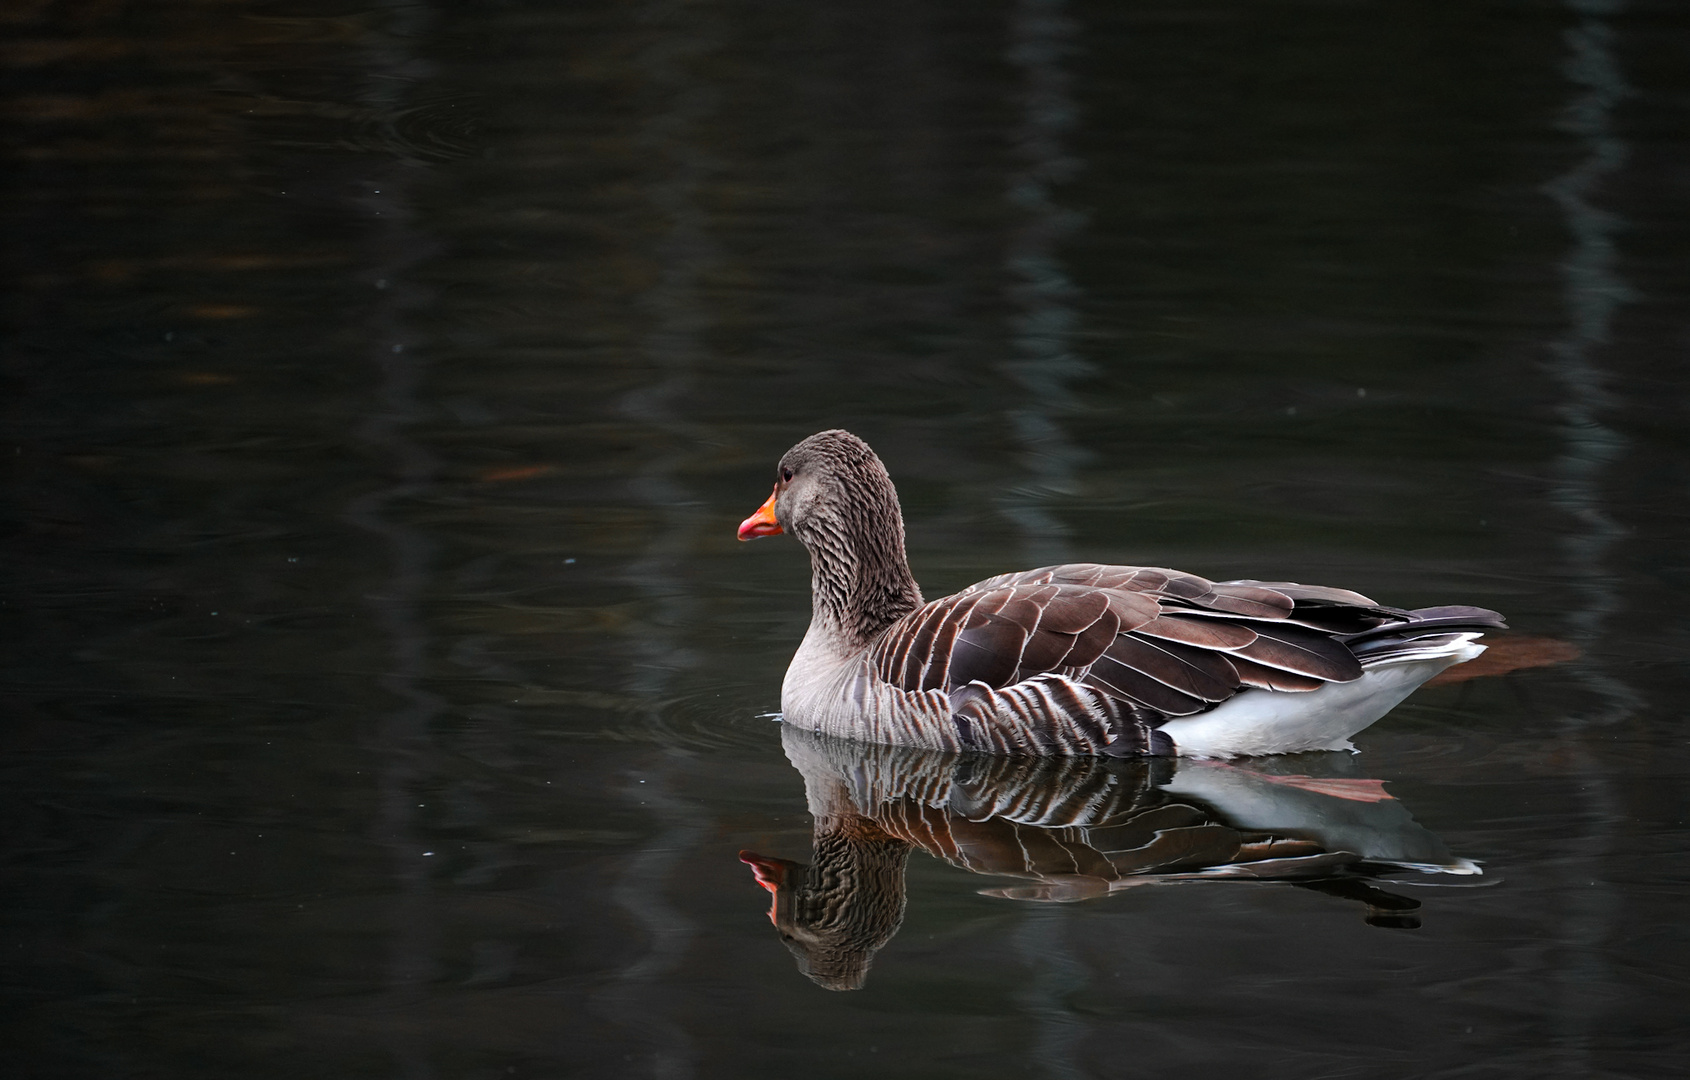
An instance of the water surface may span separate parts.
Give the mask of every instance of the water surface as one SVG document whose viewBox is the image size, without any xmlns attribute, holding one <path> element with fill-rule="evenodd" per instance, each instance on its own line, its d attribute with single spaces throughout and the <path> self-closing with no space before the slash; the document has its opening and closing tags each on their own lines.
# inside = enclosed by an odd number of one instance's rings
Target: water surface
<svg viewBox="0 0 1690 1080">
<path fill-rule="evenodd" d="M 1195 1068 L 1257 1076 L 1671 1076 L 1686 1060 L 1687 633 L 1685 319 L 1690 283 L 1684 14 L 1671 5 L 983 4 L 190 3 L 15 5 L 3 18 L 5 558 L 0 563 L 4 847 L 0 1054 L 16 1076 L 746 1076 L 1138 1076 Z M 900 485 L 916 574 L 930 597 L 1002 571 L 1071 557 L 1343 586 L 1392 604 L 1481 603 L 1579 659 L 1426 689 L 1358 739 L 1359 753 L 1252 763 L 1251 792 L 1388 792 L 1391 821 L 1480 875 L 1346 861 L 1316 890 L 1278 880 L 1182 880 L 1135 862 L 1103 888 L 912 842 L 901 865 L 902 916 L 848 992 L 806 978 L 766 917 L 770 899 L 739 852 L 817 866 L 815 806 L 770 714 L 808 612 L 806 560 L 791 541 L 734 542 L 787 445 L 832 425 L 872 442 Z M 1195 800 L 1217 827 L 1249 832 L 1189 770 L 1011 784 L 1012 834 L 1077 785 L 1104 784 L 1122 813 Z M 920 796 L 894 784 L 852 814 Z"/>
</svg>

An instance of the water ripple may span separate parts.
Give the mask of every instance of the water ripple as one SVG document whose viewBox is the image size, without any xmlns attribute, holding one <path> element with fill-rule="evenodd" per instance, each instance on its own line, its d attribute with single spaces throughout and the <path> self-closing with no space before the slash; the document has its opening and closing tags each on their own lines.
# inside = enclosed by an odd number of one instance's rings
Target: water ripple
<svg viewBox="0 0 1690 1080">
<path fill-rule="evenodd" d="M 388 152 L 408 160 L 424 162 L 449 162 L 478 156 L 482 153 L 481 116 L 476 96 L 466 94 L 455 94 L 430 98 L 400 109 L 368 113 L 355 119 L 353 141 L 359 149 Z"/>
</svg>

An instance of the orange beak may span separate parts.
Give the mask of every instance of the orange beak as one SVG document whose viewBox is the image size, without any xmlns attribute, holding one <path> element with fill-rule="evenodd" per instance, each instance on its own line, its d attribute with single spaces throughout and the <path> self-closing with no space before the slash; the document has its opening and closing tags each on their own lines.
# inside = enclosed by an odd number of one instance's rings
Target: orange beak
<svg viewBox="0 0 1690 1080">
<path fill-rule="evenodd" d="M 748 850 L 743 850 L 738 854 L 741 861 L 751 866 L 756 883 L 768 891 L 772 898 L 768 916 L 772 924 L 779 926 L 780 890 L 786 885 L 790 872 L 799 865 L 791 861 L 763 856 Z"/>
<path fill-rule="evenodd" d="M 741 850 L 738 856 L 741 862 L 751 866 L 757 884 L 772 893 L 777 892 L 786 882 L 789 872 L 794 864 L 787 860 L 763 856 L 749 850 Z"/>
<path fill-rule="evenodd" d="M 779 491 L 778 485 L 768 499 L 756 512 L 741 523 L 738 530 L 738 540 L 744 541 L 763 536 L 780 535 L 783 531 L 775 515 L 775 502 Z"/>
</svg>

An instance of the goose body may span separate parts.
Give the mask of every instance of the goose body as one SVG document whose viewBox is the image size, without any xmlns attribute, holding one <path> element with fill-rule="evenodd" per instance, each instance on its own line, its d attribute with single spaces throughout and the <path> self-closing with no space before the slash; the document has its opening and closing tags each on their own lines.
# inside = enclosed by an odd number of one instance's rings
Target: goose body
<svg viewBox="0 0 1690 1080">
<path fill-rule="evenodd" d="M 782 682 L 782 719 L 798 727 L 845 738 L 942 750 L 1017 754 L 1224 757 L 1351 748 L 1349 740 L 1442 670 L 1480 655 L 1480 633 L 1505 627 L 1499 614 L 1477 607 L 1390 608 L 1349 590 L 1250 580 L 1216 582 L 1176 570 L 1083 563 L 1052 566 L 990 578 L 944 598 L 925 603 L 907 564 L 901 513 L 891 479 L 873 450 L 850 433 L 834 429 L 809 437 L 783 455 L 773 495 L 739 527 L 740 540 L 789 532 L 807 547 L 812 561 L 812 622 Z"/>
</svg>

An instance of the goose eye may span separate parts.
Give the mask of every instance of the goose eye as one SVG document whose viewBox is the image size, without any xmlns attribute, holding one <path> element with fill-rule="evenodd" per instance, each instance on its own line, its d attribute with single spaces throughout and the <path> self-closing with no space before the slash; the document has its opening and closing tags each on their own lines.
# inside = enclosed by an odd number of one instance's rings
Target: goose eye
<svg viewBox="0 0 1690 1080">
<path fill-rule="evenodd" d="M 782 480 L 785 482 L 790 482 L 793 478 L 793 470 L 789 467 L 784 467 L 781 471 Z"/>
</svg>

